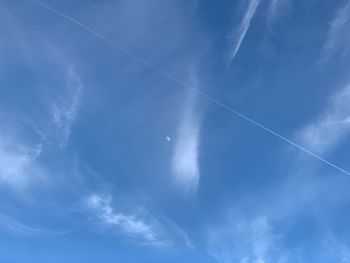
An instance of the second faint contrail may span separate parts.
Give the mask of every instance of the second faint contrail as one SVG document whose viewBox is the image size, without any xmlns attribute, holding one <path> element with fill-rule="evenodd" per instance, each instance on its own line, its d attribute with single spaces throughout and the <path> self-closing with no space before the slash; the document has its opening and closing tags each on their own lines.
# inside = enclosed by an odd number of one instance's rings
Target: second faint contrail
<svg viewBox="0 0 350 263">
<path fill-rule="evenodd" d="M 39 0 L 32 0 L 53 13 L 62 17 L 68 20 L 89 32 L 102 40 L 112 47 L 129 56 L 145 66 L 166 77 L 172 80 L 182 86 L 194 92 L 212 102 L 218 106 L 225 109 L 239 117 L 262 129 L 278 138 L 283 141 L 293 146 L 316 159 L 345 174 L 350 176 L 350 172 L 349 172 L 324 158 L 300 145 L 275 131 L 254 120 L 225 104 L 205 93 L 191 86 L 172 75 L 153 65 L 137 55 L 122 47 L 117 44 L 96 31 L 92 29 L 88 26 L 82 23 L 70 16 L 46 4 Z"/>
</svg>

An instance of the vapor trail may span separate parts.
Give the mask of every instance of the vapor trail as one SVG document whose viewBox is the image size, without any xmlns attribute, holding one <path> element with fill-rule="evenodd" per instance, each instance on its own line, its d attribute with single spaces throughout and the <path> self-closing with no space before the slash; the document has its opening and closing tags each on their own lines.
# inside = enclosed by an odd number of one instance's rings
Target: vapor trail
<svg viewBox="0 0 350 263">
<path fill-rule="evenodd" d="M 39 0 L 33 0 L 33 1 L 55 14 L 64 18 L 68 20 L 89 32 L 99 38 L 112 47 L 127 55 L 131 57 L 140 63 L 158 73 L 170 79 L 179 84 L 179 85 L 196 93 L 202 97 L 205 98 L 218 106 L 225 109 L 239 117 L 260 128 L 273 135 L 283 141 L 293 146 L 307 154 L 337 170 L 345 174 L 350 176 L 350 172 L 347 171 L 317 154 L 307 149 L 277 132 L 254 120 L 225 104 L 205 93 L 191 86 L 172 75 L 153 65 L 146 61 L 142 58 L 130 51 L 120 46 L 116 43 L 107 38 L 96 31 L 92 29 L 88 26 L 82 23 L 70 16 L 46 4 Z"/>
</svg>

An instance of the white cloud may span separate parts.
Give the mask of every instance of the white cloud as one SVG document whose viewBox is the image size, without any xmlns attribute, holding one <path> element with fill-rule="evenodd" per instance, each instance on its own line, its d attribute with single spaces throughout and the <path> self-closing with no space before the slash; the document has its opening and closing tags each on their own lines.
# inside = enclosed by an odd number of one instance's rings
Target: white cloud
<svg viewBox="0 0 350 263">
<path fill-rule="evenodd" d="M 15 102 L 10 102 L 11 113 L 19 116 L 10 120 L 20 125 L 23 121 L 36 133 L 40 133 L 42 140 L 42 144 L 56 142 L 60 148 L 65 147 L 68 141 L 72 125 L 75 120 L 81 100 L 81 96 L 83 88 L 83 84 L 75 68 L 75 63 L 67 56 L 63 50 L 48 41 L 39 39 L 27 34 L 26 27 L 21 23 L 21 19 L 18 19 L 5 9 L 0 8 L 0 13 L 4 18 L 4 22 L 9 29 L 8 32 L 4 31 L 2 38 L 7 39 L 4 49 L 6 54 L 11 54 L 3 60 L 2 66 L 6 66 L 10 70 L 16 69 L 13 63 L 12 59 L 31 68 L 36 69 L 41 68 L 48 69 L 47 74 L 37 73 L 43 71 L 27 71 L 33 78 L 33 85 L 38 92 L 31 92 L 32 97 L 35 101 L 30 109 L 41 109 L 34 114 L 29 115 L 29 112 L 21 112 L 21 107 Z M 27 89 L 26 83 L 23 83 L 23 89 Z M 42 111 L 43 105 L 48 111 Z M 3 85 L 7 85 L 5 77 Z M 0 109 L 1 114 L 4 109 Z M 46 116 L 48 112 L 51 116 Z"/>
<path fill-rule="evenodd" d="M 13 234 L 15 234 L 23 236 L 33 236 L 54 235 L 59 235 L 66 234 L 69 232 L 65 231 L 55 231 L 24 224 L 13 217 L 3 216 L 5 215 L 0 215 L 0 226 L 5 229 L 9 231 Z"/>
<path fill-rule="evenodd" d="M 272 234 L 272 230 L 270 225 L 268 222 L 266 217 L 259 217 L 254 223 L 252 227 L 252 229 L 253 243 L 252 241 L 253 252 L 257 262 L 265 262 L 265 259 L 269 251 L 274 244 L 274 238 Z"/>
<path fill-rule="evenodd" d="M 66 73 L 66 86 L 62 92 L 62 96 L 53 104 L 51 111 L 53 122 L 57 130 L 56 131 L 58 135 L 59 139 L 59 144 L 60 148 L 64 148 L 68 141 L 69 137 L 71 133 L 71 127 L 76 117 L 80 103 L 81 99 L 81 94 L 83 89 L 83 85 L 79 77 L 73 67 L 70 66 L 65 69 Z"/>
<path fill-rule="evenodd" d="M 235 57 L 238 52 L 243 41 L 250 26 L 251 21 L 255 14 L 260 2 L 260 0 L 250 0 L 248 4 L 247 8 L 237 30 L 232 34 L 232 38 L 230 35 L 229 39 L 231 39 L 232 43 L 231 51 L 229 57 L 229 62 L 230 64 Z"/>
<path fill-rule="evenodd" d="M 211 255 L 217 262 L 222 263 L 240 262 L 241 263 L 256 263 L 279 262 L 287 262 L 286 254 L 279 248 L 275 235 L 267 217 L 261 216 L 250 222 L 244 221 L 235 221 L 231 219 L 231 222 L 210 230 L 209 235 L 208 249 Z"/>
<path fill-rule="evenodd" d="M 64 147 L 67 143 L 71 131 L 71 127 L 76 117 L 80 101 L 81 94 L 83 87 L 79 77 L 70 62 L 63 58 L 62 52 L 53 52 L 44 60 L 47 65 L 51 59 L 57 64 L 55 68 L 63 71 L 64 80 L 63 87 L 56 92 L 52 97 L 38 97 L 36 102 L 41 106 L 40 103 L 44 101 L 46 107 L 51 110 L 50 115 L 43 114 L 31 115 L 18 109 L 16 104 L 11 105 L 10 110 L 0 109 L 1 118 L 0 120 L 4 128 L 0 133 L 0 183 L 8 186 L 14 189 L 23 190 L 39 182 L 43 182 L 50 177 L 45 168 L 45 166 L 39 159 L 45 152 L 48 145 L 58 141 L 59 147 Z M 53 86 L 57 83 L 52 83 Z"/>
<path fill-rule="evenodd" d="M 344 6 L 337 11 L 331 23 L 326 42 L 324 46 L 324 50 L 325 56 L 324 58 L 328 58 L 329 56 L 333 55 L 334 52 L 339 51 L 343 53 L 348 52 L 349 48 L 350 34 L 349 30 L 350 24 L 350 1 L 347 1 Z"/>
<path fill-rule="evenodd" d="M 321 181 L 318 172 L 317 177 L 310 173 L 310 169 L 305 169 L 304 160 L 296 159 L 298 166 L 286 177 L 284 182 L 279 182 L 271 188 L 265 190 L 271 192 L 264 198 L 253 205 L 255 211 L 260 210 L 267 217 L 259 217 L 254 220 L 243 221 L 232 218 L 230 223 L 211 229 L 209 235 L 209 242 L 208 249 L 213 257 L 219 262 L 223 263 L 230 262 L 260 263 L 275 262 L 289 262 L 293 258 L 297 257 L 298 252 L 292 249 L 287 250 L 280 241 L 290 239 L 289 232 L 301 230 L 297 226 L 288 223 L 304 217 L 306 212 L 312 214 L 318 220 L 329 219 L 329 215 L 335 212 L 339 205 L 344 205 L 348 197 L 348 192 L 344 184 L 346 177 L 323 176 Z M 349 121 L 350 111 L 350 86 L 347 86 L 334 95 L 324 111 L 317 120 L 309 124 L 299 135 L 299 143 L 317 154 L 326 154 L 335 147 L 350 134 L 350 125 Z M 321 240 L 313 245 L 323 251 L 320 255 L 331 255 L 329 247 L 331 247 L 336 258 L 341 262 L 346 262 L 350 261 L 347 245 L 327 238 L 328 247 L 324 247 Z M 269 219 L 278 222 L 288 225 L 283 233 L 276 233 Z M 318 235 L 323 237 L 324 229 L 317 226 L 319 232 Z M 306 249 L 302 241 L 300 247 Z M 301 259 L 305 259 L 304 255 L 299 255 Z M 304 176 L 307 171 L 308 177 Z"/>
<path fill-rule="evenodd" d="M 349 121 L 350 113 L 350 86 L 347 86 L 335 95 L 331 100 L 328 106 L 322 115 L 315 121 L 310 124 L 303 130 L 299 136 L 301 141 L 301 145 L 310 150 L 319 154 L 324 154 L 328 151 L 332 149 L 343 139 L 350 133 L 350 125 Z"/>
<path fill-rule="evenodd" d="M 185 242 L 188 247 L 191 244 L 185 232 L 180 228 L 174 224 L 168 222 L 164 222 L 159 220 L 153 216 L 145 209 L 136 209 L 134 213 L 127 213 L 116 211 L 112 203 L 112 197 L 108 195 L 93 194 L 85 200 L 85 204 L 94 214 L 100 223 L 105 226 L 114 228 L 120 233 L 130 238 L 137 240 L 140 244 L 161 247 L 168 247 L 173 245 L 175 238 L 170 235 L 174 235 L 181 239 L 181 242 Z"/>
<path fill-rule="evenodd" d="M 186 113 L 179 129 L 179 134 L 176 143 L 172 162 L 176 181 L 179 184 L 187 190 L 195 190 L 198 184 L 200 175 L 199 172 L 198 154 L 199 144 L 199 134 L 200 130 L 198 121 L 193 115 L 192 109 L 191 111 Z"/>
<path fill-rule="evenodd" d="M 267 13 L 267 19 L 269 27 L 271 27 L 271 26 L 276 19 L 280 17 L 283 12 L 290 4 L 291 0 L 271 0 L 270 3 Z"/>
<path fill-rule="evenodd" d="M 172 167 L 176 183 L 186 191 L 196 191 L 200 177 L 199 164 L 200 130 L 201 121 L 197 106 L 197 100 L 198 94 L 190 91 L 184 106 L 184 111 L 178 129 L 178 133 L 175 144 L 174 152 L 172 158 Z M 199 80 L 196 67 L 192 67 L 190 70 L 190 82 L 195 90 L 199 90 Z"/>
<path fill-rule="evenodd" d="M 43 170 L 37 162 L 37 158 L 41 155 L 41 145 L 39 145 L 32 147 L 22 144 L 17 141 L 13 139 L 5 139 L 3 136 L 0 141 L 0 183 L 4 184 L 14 189 L 24 189 L 24 188 L 38 179 L 43 179 L 44 175 Z"/>
<path fill-rule="evenodd" d="M 113 199 L 109 196 L 103 196 L 95 194 L 89 197 L 86 202 L 89 207 L 94 210 L 101 222 L 107 225 L 115 226 L 122 232 L 128 235 L 135 236 L 141 238 L 143 242 L 155 245 L 162 244 L 161 240 L 159 240 L 159 233 L 155 227 L 147 223 L 141 218 L 139 218 L 133 215 L 127 215 L 122 213 L 118 213 L 114 211 L 111 203 Z"/>
</svg>

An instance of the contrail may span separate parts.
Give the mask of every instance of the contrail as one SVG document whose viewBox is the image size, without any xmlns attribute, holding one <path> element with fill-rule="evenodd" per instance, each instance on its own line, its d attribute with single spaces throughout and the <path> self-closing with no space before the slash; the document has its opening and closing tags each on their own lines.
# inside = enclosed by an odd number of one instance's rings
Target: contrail
<svg viewBox="0 0 350 263">
<path fill-rule="evenodd" d="M 283 141 L 293 146 L 307 154 L 337 170 L 345 174 L 350 176 L 350 172 L 349 172 L 333 163 L 329 161 L 317 154 L 307 149 L 277 132 L 254 120 L 225 104 L 205 93 L 191 86 L 172 75 L 153 65 L 137 55 L 122 47 L 117 44 L 86 25 L 82 23 L 70 16 L 46 4 L 39 0 L 32 0 L 36 3 L 59 16 L 60 16 L 68 20 L 89 32 L 99 38 L 112 47 L 127 55 L 131 57 L 140 63 L 158 73 L 172 80 L 181 86 L 192 91 L 196 93 L 202 97 L 210 101 L 220 107 L 225 109 L 239 117 L 269 133 L 273 135 Z"/>
<path fill-rule="evenodd" d="M 248 4 L 247 10 L 246 11 L 244 15 L 238 30 L 237 33 L 236 39 L 233 41 L 235 42 L 230 56 L 230 64 L 237 54 L 244 39 L 249 29 L 252 18 L 253 18 L 260 3 L 260 0 L 251 0 Z"/>
</svg>

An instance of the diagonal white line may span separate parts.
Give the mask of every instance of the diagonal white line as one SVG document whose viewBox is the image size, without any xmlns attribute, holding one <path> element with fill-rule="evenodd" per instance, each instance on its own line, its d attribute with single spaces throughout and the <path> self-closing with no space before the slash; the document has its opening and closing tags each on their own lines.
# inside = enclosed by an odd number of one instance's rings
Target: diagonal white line
<svg viewBox="0 0 350 263">
<path fill-rule="evenodd" d="M 55 14 L 64 18 L 68 20 L 89 32 L 99 38 L 112 47 L 127 55 L 131 57 L 140 63 L 158 73 L 170 79 L 179 84 L 179 85 L 196 93 L 202 97 L 205 98 L 218 106 L 225 109 L 239 117 L 262 129 L 278 138 L 283 141 L 297 148 L 305 153 L 345 174 L 350 176 L 350 172 L 344 169 L 329 161 L 317 154 L 309 150 L 284 136 L 260 123 L 254 120 L 225 104 L 205 93 L 191 86 L 172 75 L 153 65 L 146 61 L 142 58 L 126 49 L 120 46 L 106 37 L 70 16 L 46 4 L 39 0 L 33 0 L 33 1 Z"/>
</svg>

